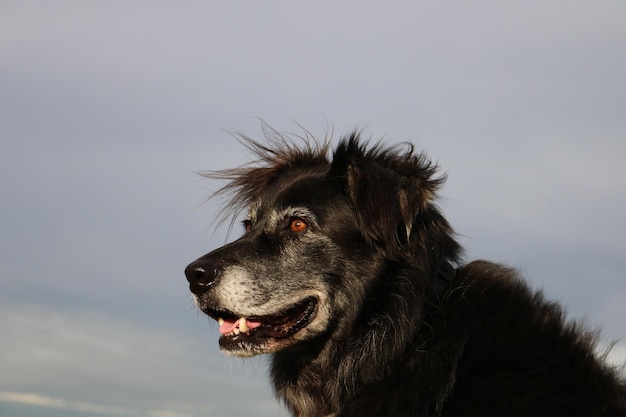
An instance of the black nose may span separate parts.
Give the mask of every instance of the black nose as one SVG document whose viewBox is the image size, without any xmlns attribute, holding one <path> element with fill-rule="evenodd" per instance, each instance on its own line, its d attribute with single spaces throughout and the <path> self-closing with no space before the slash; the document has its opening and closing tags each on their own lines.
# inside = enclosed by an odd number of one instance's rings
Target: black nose
<svg viewBox="0 0 626 417">
<path fill-rule="evenodd" d="M 219 269 L 205 260 L 199 259 L 188 265 L 185 270 L 185 274 L 190 285 L 191 292 L 197 295 L 201 295 L 210 289 L 217 281 L 219 273 Z"/>
</svg>

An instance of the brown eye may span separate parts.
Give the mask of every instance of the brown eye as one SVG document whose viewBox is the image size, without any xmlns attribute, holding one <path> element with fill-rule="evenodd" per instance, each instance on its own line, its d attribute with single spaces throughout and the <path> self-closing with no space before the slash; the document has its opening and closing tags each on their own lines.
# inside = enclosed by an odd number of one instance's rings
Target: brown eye
<svg viewBox="0 0 626 417">
<path fill-rule="evenodd" d="M 252 222 L 248 220 L 247 220 L 243 222 L 244 228 L 245 229 L 245 233 L 249 233 L 252 227 Z"/>
<path fill-rule="evenodd" d="M 305 231 L 307 229 L 308 225 L 304 220 L 297 218 L 291 220 L 290 224 L 290 228 L 291 232 L 296 233 L 301 233 Z"/>
</svg>

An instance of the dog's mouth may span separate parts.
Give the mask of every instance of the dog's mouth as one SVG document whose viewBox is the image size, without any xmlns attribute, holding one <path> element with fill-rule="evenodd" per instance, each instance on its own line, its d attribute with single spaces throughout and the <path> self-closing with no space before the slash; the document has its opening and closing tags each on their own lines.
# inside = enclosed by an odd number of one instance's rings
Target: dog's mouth
<svg viewBox="0 0 626 417">
<path fill-rule="evenodd" d="M 208 309 L 205 313 L 219 322 L 221 336 L 219 340 L 220 348 L 231 353 L 245 356 L 263 352 L 286 343 L 283 343 L 308 325 L 316 316 L 318 301 L 316 297 L 309 297 L 277 314 L 266 316 L 259 316 L 241 317 L 227 310 L 216 310 Z"/>
</svg>

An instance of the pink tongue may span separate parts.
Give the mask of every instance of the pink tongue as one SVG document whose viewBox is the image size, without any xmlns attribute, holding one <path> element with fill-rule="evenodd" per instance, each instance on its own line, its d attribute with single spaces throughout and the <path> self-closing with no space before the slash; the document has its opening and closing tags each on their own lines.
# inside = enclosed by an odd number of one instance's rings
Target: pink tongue
<svg viewBox="0 0 626 417">
<path fill-rule="evenodd" d="M 232 332 L 239 324 L 238 319 L 237 321 L 231 320 L 227 320 L 220 326 L 219 330 L 221 334 L 226 334 Z"/>
<path fill-rule="evenodd" d="M 224 323 L 220 326 L 219 330 L 221 334 L 227 334 L 231 332 L 236 328 L 240 327 L 240 319 L 234 320 L 230 319 L 224 321 Z M 246 320 L 246 324 L 249 329 L 253 329 L 258 327 L 262 325 L 262 323 L 256 321 Z"/>
</svg>

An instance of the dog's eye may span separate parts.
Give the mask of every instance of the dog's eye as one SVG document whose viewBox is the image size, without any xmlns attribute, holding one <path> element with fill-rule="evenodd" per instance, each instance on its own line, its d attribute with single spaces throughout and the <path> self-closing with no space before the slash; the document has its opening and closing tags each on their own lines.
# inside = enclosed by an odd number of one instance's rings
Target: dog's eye
<svg viewBox="0 0 626 417">
<path fill-rule="evenodd" d="M 308 226 L 308 224 L 303 220 L 299 218 L 294 218 L 292 219 L 291 219 L 289 227 L 291 232 L 296 233 L 301 233 L 307 230 Z"/>
<path fill-rule="evenodd" d="M 250 231 L 252 227 L 252 222 L 249 220 L 244 220 L 243 223 L 244 228 L 246 233 L 250 232 Z"/>
</svg>

